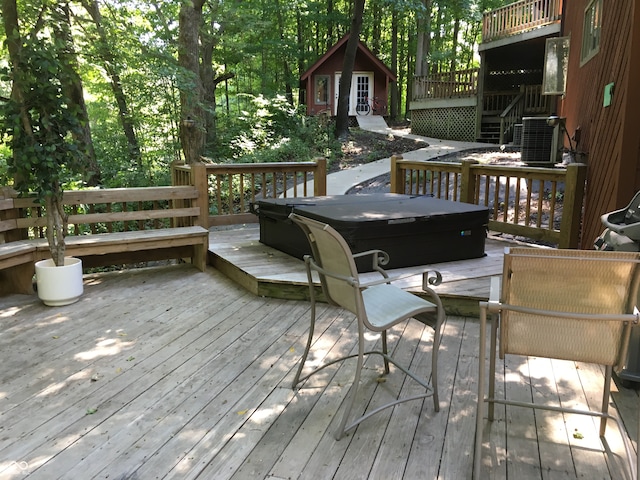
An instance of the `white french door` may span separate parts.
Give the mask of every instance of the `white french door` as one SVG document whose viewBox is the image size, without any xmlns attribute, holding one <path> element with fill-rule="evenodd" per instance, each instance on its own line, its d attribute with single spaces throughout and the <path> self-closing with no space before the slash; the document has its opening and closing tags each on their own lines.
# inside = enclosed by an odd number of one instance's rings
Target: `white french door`
<svg viewBox="0 0 640 480">
<path fill-rule="evenodd" d="M 360 102 L 364 102 L 368 99 L 373 98 L 373 72 L 353 72 L 351 85 L 349 107 L 349 115 L 352 116 L 356 115 L 356 105 Z M 335 76 L 334 95 L 334 115 L 338 114 L 337 113 L 338 97 L 341 74 L 339 71 Z"/>
</svg>

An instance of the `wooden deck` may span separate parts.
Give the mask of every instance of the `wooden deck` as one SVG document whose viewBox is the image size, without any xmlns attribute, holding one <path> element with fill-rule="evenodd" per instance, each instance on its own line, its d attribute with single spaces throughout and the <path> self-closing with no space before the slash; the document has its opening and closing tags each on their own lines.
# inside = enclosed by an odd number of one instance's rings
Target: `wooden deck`
<svg viewBox="0 0 640 480">
<path fill-rule="evenodd" d="M 308 299 L 308 289 L 304 263 L 300 260 L 259 242 L 259 228 L 257 224 L 249 224 L 242 227 L 216 231 L 209 236 L 209 263 L 256 295 L 289 299 Z M 391 271 L 395 276 L 427 269 L 435 269 L 441 272 L 444 282 L 435 289 L 441 297 L 448 313 L 465 316 L 478 316 L 478 301 L 488 299 L 490 281 L 490 277 L 502 274 L 502 258 L 505 247 L 516 243 L 503 241 L 494 236 L 486 241 L 485 256 L 480 258 L 398 269 Z M 397 284 L 417 294 L 421 293 L 421 276 L 416 276 L 402 281 Z M 366 273 L 363 278 L 376 278 L 377 273 Z"/>
<path fill-rule="evenodd" d="M 0 478 L 5 479 L 266 479 L 467 479 L 471 477 L 476 394 L 478 326 L 477 319 L 448 315 L 440 352 L 441 410 L 435 414 L 431 400 L 404 404 L 373 417 L 337 443 L 333 437 L 336 415 L 346 394 L 353 363 L 346 363 L 294 391 L 289 386 L 307 334 L 309 302 L 257 296 L 211 267 L 203 273 L 188 264 L 101 274 L 85 277 L 85 293 L 79 302 L 65 307 L 44 307 L 35 297 L 16 295 L 0 298 Z M 489 431 L 483 454 L 486 479 L 625 478 L 621 460 L 622 448 L 612 424 L 607 432 L 607 446 L 614 452 L 606 456 L 592 419 L 503 408 Z M 599 387 L 592 387 L 603 375 L 597 367 L 531 358 L 501 363 L 505 379 L 497 386 L 510 397 L 524 397 L 547 403 L 594 404 L 600 399 Z M 354 348 L 353 337 L 346 333 L 354 318 L 345 312 L 325 305 L 321 310 L 317 347 L 328 357 Z M 366 364 L 363 395 L 357 400 L 362 409 L 372 407 L 382 398 L 413 387 L 394 371 L 385 382 L 376 381 L 380 367 L 372 357 Z M 430 368 L 430 357 L 423 349 L 432 336 L 412 323 L 393 330 L 392 339 L 417 368 Z M 614 386 L 612 409 L 623 417 L 635 446 L 637 438 L 637 392 Z"/>
</svg>

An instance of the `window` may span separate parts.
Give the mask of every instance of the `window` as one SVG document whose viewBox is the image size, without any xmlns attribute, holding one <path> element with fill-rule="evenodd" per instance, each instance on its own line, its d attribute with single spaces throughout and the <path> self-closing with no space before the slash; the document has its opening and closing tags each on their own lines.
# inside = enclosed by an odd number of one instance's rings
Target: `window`
<svg viewBox="0 0 640 480">
<path fill-rule="evenodd" d="M 329 75 L 315 75 L 314 94 L 314 103 L 317 105 L 328 105 L 330 96 L 329 95 Z"/>
<path fill-rule="evenodd" d="M 602 0 L 591 0 L 587 5 L 585 11 L 583 29 L 581 56 L 581 64 L 585 63 L 598 53 L 600 44 L 602 20 Z"/>
<path fill-rule="evenodd" d="M 569 49 L 570 41 L 569 37 L 560 37 L 546 39 L 545 63 L 543 75 L 543 82 L 542 91 L 543 95 L 561 95 L 565 94 Z"/>
</svg>

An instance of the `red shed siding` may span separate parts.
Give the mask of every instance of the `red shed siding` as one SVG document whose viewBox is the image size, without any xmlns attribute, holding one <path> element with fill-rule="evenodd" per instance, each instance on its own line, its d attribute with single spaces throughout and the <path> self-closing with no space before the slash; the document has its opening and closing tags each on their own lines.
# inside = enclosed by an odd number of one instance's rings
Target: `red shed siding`
<svg viewBox="0 0 640 480">
<path fill-rule="evenodd" d="M 560 103 L 561 115 L 567 117 L 567 126 L 570 136 L 580 129 L 578 151 L 585 154 L 577 159 L 589 164 L 581 248 L 591 248 L 593 241 L 602 229 L 600 218 L 602 214 L 625 206 L 640 187 L 639 165 L 640 161 L 640 97 L 638 89 L 640 67 L 631 58 L 639 58 L 640 30 L 638 15 L 634 0 L 603 1 L 603 9 L 600 51 L 590 60 L 580 67 L 580 57 L 584 12 L 588 0 L 566 1 L 563 34 L 571 37 L 566 96 Z M 608 83 L 615 83 L 612 105 L 603 108 L 604 88 Z"/>
</svg>

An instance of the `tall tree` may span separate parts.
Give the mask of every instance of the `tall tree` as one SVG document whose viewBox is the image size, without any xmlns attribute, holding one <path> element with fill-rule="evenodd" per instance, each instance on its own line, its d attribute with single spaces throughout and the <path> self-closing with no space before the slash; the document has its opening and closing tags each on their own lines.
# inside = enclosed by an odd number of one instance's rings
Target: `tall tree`
<svg viewBox="0 0 640 480">
<path fill-rule="evenodd" d="M 282 66 L 284 74 L 285 90 L 285 94 L 288 101 L 293 106 L 293 90 L 291 82 L 291 71 L 286 53 L 281 56 L 282 62 Z M 276 15 L 281 43 L 284 48 L 286 38 L 286 28 L 284 18 L 279 0 L 275 0 Z"/>
<path fill-rule="evenodd" d="M 192 2 L 186 1 L 182 3 L 179 16 L 179 40 L 178 59 L 180 67 L 184 70 L 186 79 L 180 86 L 181 119 L 180 124 L 180 139 L 186 162 L 191 163 L 198 162 L 203 151 L 205 135 L 205 114 L 202 104 L 202 100 L 204 96 L 204 90 L 200 77 L 199 48 L 199 35 L 202 18 L 202 7 L 206 0 L 193 0 Z"/>
<path fill-rule="evenodd" d="M 425 75 L 429 72 L 427 66 L 430 47 L 431 23 L 431 8 L 432 0 L 423 0 L 424 11 L 418 13 L 418 26 L 417 47 L 416 56 L 415 75 L 420 76 Z"/>
<path fill-rule="evenodd" d="M 126 139 L 128 147 L 128 151 L 132 164 L 141 167 L 141 151 L 135 129 L 135 124 L 128 105 L 128 101 L 122 84 L 120 72 L 119 62 L 112 50 L 112 42 L 103 24 L 102 16 L 100 10 L 98 0 L 82 0 L 82 5 L 90 16 L 96 28 L 98 39 L 96 43 L 97 51 L 97 55 L 100 59 L 105 70 L 110 79 L 110 84 L 118 109 L 120 123 Z"/>
<path fill-rule="evenodd" d="M 85 181 L 88 185 L 95 186 L 101 184 L 100 173 L 100 168 L 97 162 L 92 140 L 90 123 L 84 96 L 83 82 L 77 71 L 78 63 L 71 32 L 71 24 L 68 2 L 55 2 L 51 4 L 53 33 L 56 38 L 65 48 L 60 51 L 60 60 L 65 64 L 68 75 L 68 80 L 63 86 L 66 96 L 73 105 L 77 106 L 77 112 L 80 121 L 82 138 L 78 139 L 85 148 L 84 154 L 86 158 L 84 164 L 84 172 Z"/>
<path fill-rule="evenodd" d="M 398 13 L 396 8 L 392 8 L 392 36 L 391 40 L 392 44 L 391 51 L 391 69 L 396 76 L 398 72 L 398 32 L 399 26 Z M 399 104 L 398 82 L 391 82 L 390 89 L 391 87 L 390 98 L 390 105 L 389 114 L 391 119 L 393 120 L 397 119 L 400 105 Z"/>
<path fill-rule="evenodd" d="M 347 41 L 346 46 L 339 86 L 337 113 L 334 134 L 336 138 L 347 138 L 349 131 L 349 119 L 348 117 L 352 77 L 358 45 L 360 32 L 362 27 L 365 3 L 365 0 L 354 0 L 354 6 L 349 37 Z"/>
<path fill-rule="evenodd" d="M 78 94 L 72 87 L 79 78 L 72 60 L 71 48 L 60 31 L 44 32 L 36 28 L 23 35 L 20 30 L 16 0 L 2 0 L 2 11 L 9 52 L 10 77 L 12 84 L 11 98 L 2 100 L 2 112 L 0 116 L 0 136 L 7 139 L 13 156 L 6 160 L 10 173 L 14 174 L 15 188 L 22 193 L 35 193 L 37 199 L 46 209 L 46 233 L 52 257 L 56 265 L 64 265 L 65 241 L 68 215 L 62 204 L 63 189 L 66 183 L 79 180 L 79 175 L 86 170 L 86 149 L 83 125 L 84 114 L 77 100 L 68 96 Z M 46 23 L 65 23 L 56 4 L 53 10 L 41 9 L 36 24 L 39 28 Z"/>
</svg>

